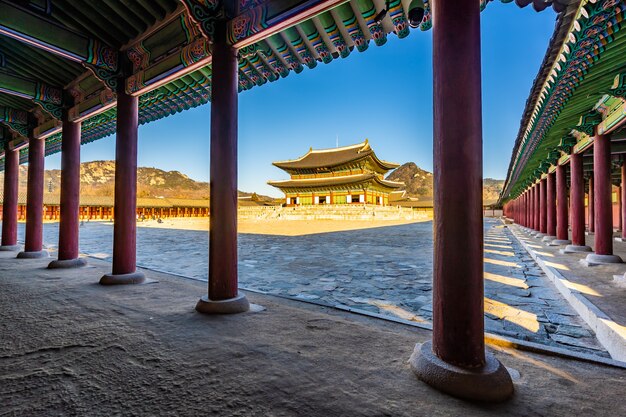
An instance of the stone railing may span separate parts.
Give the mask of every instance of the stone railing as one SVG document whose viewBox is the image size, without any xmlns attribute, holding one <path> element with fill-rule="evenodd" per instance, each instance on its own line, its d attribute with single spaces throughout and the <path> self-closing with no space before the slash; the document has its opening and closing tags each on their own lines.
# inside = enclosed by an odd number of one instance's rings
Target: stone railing
<svg viewBox="0 0 626 417">
<path fill-rule="evenodd" d="M 278 219 L 285 220 L 421 220 L 430 218 L 433 212 L 426 210 L 422 210 L 404 207 L 364 205 L 355 204 L 353 205 L 327 205 L 279 207 L 242 207 L 238 209 L 239 219 L 250 220 Z"/>
</svg>

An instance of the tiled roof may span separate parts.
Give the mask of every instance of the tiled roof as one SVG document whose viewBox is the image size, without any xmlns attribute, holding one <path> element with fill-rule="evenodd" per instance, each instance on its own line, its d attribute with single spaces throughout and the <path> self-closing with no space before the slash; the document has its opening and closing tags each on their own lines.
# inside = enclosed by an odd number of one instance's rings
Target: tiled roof
<svg viewBox="0 0 626 417">
<path fill-rule="evenodd" d="M 367 140 L 358 144 L 344 147 L 327 149 L 315 150 L 311 149 L 303 156 L 294 160 L 281 161 L 273 162 L 274 165 L 282 169 L 292 170 L 297 169 L 330 168 L 371 157 L 376 162 L 383 168 L 387 170 L 397 168 L 399 164 L 383 161 L 377 158 L 374 152 L 371 148 Z"/>
<path fill-rule="evenodd" d="M 279 181 L 269 181 L 268 184 L 279 188 L 310 188 L 324 186 L 336 186 L 346 184 L 354 184 L 371 181 L 375 181 L 380 184 L 392 188 L 398 188 L 404 186 L 404 183 L 384 180 L 379 178 L 376 174 L 370 173 L 363 174 L 342 176 L 321 178 L 299 179 L 295 179 Z"/>
</svg>

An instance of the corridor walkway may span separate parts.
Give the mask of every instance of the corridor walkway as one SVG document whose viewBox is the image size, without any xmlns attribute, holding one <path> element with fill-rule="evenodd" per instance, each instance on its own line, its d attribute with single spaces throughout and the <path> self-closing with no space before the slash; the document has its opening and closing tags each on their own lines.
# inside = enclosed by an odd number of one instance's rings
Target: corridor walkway
<svg viewBox="0 0 626 417">
<path fill-rule="evenodd" d="M 263 312 L 224 316 L 205 316 L 193 311 L 198 295 L 206 291 L 205 283 L 144 270 L 158 284 L 106 287 L 97 284 L 99 277 L 111 268 L 109 263 L 91 259 L 88 269 L 57 271 L 46 270 L 47 260 L 16 260 L 7 253 L 0 253 L 0 413 L 33 417 L 42 416 L 181 415 L 302 416 L 339 415 L 362 416 L 439 416 L 450 415 L 477 416 L 573 416 L 626 415 L 626 405 L 623 400 L 625 370 L 536 354 L 499 348 L 495 356 L 513 371 L 516 394 L 508 403 L 493 405 L 479 405 L 457 400 L 417 381 L 407 362 L 416 342 L 428 341 L 432 334 L 425 330 L 271 296 L 248 293 L 249 300 L 266 308 Z"/>
</svg>

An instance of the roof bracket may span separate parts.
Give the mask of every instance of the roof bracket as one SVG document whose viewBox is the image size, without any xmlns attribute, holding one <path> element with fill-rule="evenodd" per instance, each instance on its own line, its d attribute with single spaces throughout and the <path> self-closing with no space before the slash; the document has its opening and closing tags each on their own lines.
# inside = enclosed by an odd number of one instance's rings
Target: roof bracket
<svg viewBox="0 0 626 417">
<path fill-rule="evenodd" d="M 190 17 L 193 20 L 198 24 L 202 32 L 207 38 L 212 39 L 215 29 L 215 25 L 221 14 L 223 14 L 220 0 L 181 0 L 181 1 L 187 10 Z"/>
<path fill-rule="evenodd" d="M 81 63 L 88 69 L 100 80 L 104 83 L 106 87 L 110 89 L 114 92 L 117 91 L 118 79 L 119 75 L 118 72 L 110 70 L 85 62 Z"/>
<path fill-rule="evenodd" d="M 578 124 L 573 129 L 589 136 L 594 136 L 595 131 L 595 127 L 602 122 L 602 114 L 595 110 L 593 110 L 581 116 Z"/>
<path fill-rule="evenodd" d="M 622 73 L 617 75 L 614 80 L 614 82 L 608 93 L 612 96 L 619 98 L 626 99 L 626 73 Z"/>
</svg>

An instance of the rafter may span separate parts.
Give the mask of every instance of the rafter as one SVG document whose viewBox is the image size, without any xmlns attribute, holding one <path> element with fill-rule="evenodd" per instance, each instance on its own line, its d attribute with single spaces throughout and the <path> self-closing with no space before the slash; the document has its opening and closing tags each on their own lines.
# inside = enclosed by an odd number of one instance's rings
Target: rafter
<svg viewBox="0 0 626 417">
<path fill-rule="evenodd" d="M 26 111 L 15 109 L 5 106 L 0 106 L 0 122 L 6 126 L 13 131 L 23 136 L 27 136 L 28 130 L 28 114 Z"/>
<path fill-rule="evenodd" d="M 292 0 L 279 2 L 258 1 L 256 6 L 244 10 L 237 16 L 228 22 L 228 39 L 231 44 L 240 49 L 251 45 L 260 40 L 268 37 L 285 29 L 329 10 L 349 1 L 349 0 Z"/>
<path fill-rule="evenodd" d="M 60 25 L 42 16 L 38 15 L 4 0 L 0 0 L 2 11 L 0 15 L 0 34 L 30 45 L 34 47 L 82 64 L 89 69 L 110 88 L 114 90 L 117 84 L 118 60 L 118 52 L 100 40 L 91 38 Z"/>
<path fill-rule="evenodd" d="M 31 100 L 56 119 L 61 119 L 62 99 L 62 89 L 44 84 L 44 83 L 16 76 L 0 70 L 0 92 L 24 98 Z"/>
</svg>

